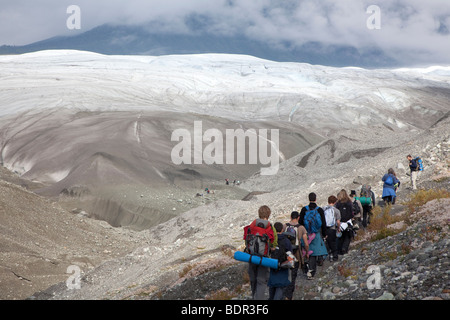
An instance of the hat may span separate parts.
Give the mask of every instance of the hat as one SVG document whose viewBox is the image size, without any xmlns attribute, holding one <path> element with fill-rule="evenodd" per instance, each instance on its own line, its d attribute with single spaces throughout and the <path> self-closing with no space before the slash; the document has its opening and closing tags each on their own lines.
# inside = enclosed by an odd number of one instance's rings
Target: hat
<svg viewBox="0 0 450 320">
<path fill-rule="evenodd" d="M 356 191 L 355 190 L 351 190 L 350 196 L 351 195 L 356 195 Z"/>
</svg>

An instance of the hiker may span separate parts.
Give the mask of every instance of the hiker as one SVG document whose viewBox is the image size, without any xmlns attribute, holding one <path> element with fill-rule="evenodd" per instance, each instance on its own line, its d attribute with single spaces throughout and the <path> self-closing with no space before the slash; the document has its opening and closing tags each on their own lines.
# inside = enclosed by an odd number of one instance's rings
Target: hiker
<svg viewBox="0 0 450 320">
<path fill-rule="evenodd" d="M 400 186 L 400 182 L 397 178 L 393 169 L 389 167 L 388 172 L 388 173 L 383 176 L 382 181 L 384 182 L 383 187 L 382 199 L 384 200 L 385 204 L 391 204 L 389 203 L 395 204 L 396 198 L 396 189 Z"/>
<path fill-rule="evenodd" d="M 291 281 L 289 281 L 289 269 L 280 268 L 278 269 L 270 269 L 269 282 L 268 280 L 269 294 L 269 300 L 282 300 L 284 295 L 284 291 L 287 286 L 291 284 Z M 275 250 L 271 251 L 271 258 L 278 259 L 281 263 L 283 260 L 282 256 L 285 255 L 287 251 L 293 252 L 293 250 L 291 242 L 283 232 L 284 228 L 283 224 L 280 222 L 276 222 L 274 225 L 278 238 L 278 246 Z"/>
<path fill-rule="evenodd" d="M 360 193 L 360 197 L 356 197 L 360 202 L 362 205 L 363 209 L 362 226 L 366 229 L 369 223 L 370 225 L 370 218 L 372 214 L 372 209 L 375 205 L 375 195 L 373 191 L 371 190 L 371 186 L 369 185 L 362 185 Z"/>
<path fill-rule="evenodd" d="M 258 213 L 259 219 L 254 220 L 250 225 L 244 228 L 244 240 L 246 240 L 246 251 L 251 254 L 255 254 L 249 249 L 248 243 L 249 235 L 256 235 L 258 232 L 261 237 L 266 239 L 265 243 L 266 247 L 263 256 L 268 256 L 270 251 L 278 245 L 278 237 L 274 228 L 268 220 L 271 213 L 270 207 L 264 205 L 259 208 Z M 253 300 L 265 300 L 265 293 L 269 277 L 270 268 L 250 263 L 248 269 Z"/>
<path fill-rule="evenodd" d="M 409 162 L 410 173 L 411 185 L 413 190 L 415 190 L 417 189 L 416 182 L 420 171 L 419 165 L 416 159 L 413 159 L 411 155 L 408 155 L 407 158 Z"/>
<path fill-rule="evenodd" d="M 308 196 L 310 203 L 305 207 L 303 207 L 300 213 L 300 223 L 307 229 L 308 239 L 313 239 L 309 245 L 310 250 L 312 250 L 312 253 L 309 257 L 309 269 L 307 273 L 307 279 L 312 279 L 316 272 L 316 264 L 322 265 L 323 261 L 323 257 L 329 254 L 328 253 L 322 237 L 324 237 L 326 233 L 326 224 L 323 209 L 316 204 L 316 194 L 311 192 Z"/>
<path fill-rule="evenodd" d="M 326 241 L 328 248 L 328 252 L 330 261 L 338 261 L 338 251 L 337 244 L 336 239 L 337 241 L 336 233 L 339 232 L 340 226 L 341 215 L 339 210 L 335 206 L 337 199 L 334 195 L 328 196 L 328 205 L 323 208 L 326 224 Z"/>
<path fill-rule="evenodd" d="M 340 230 L 342 230 L 342 224 L 345 223 L 346 229 L 342 231 L 342 236 L 337 240 L 338 254 L 344 255 L 344 254 L 348 253 L 350 243 L 353 236 L 352 224 L 353 214 L 353 206 L 352 201 L 345 190 L 343 188 L 337 195 L 337 201 L 335 205 L 340 212 L 341 216 L 341 226 Z"/>
<path fill-rule="evenodd" d="M 290 284 L 286 287 L 285 292 L 285 298 L 288 300 L 292 300 L 295 287 L 295 283 L 300 265 L 304 266 L 304 260 L 301 251 L 301 242 L 306 243 L 306 254 L 309 250 L 309 246 L 308 242 L 306 229 L 299 222 L 300 215 L 298 211 L 293 211 L 291 214 L 291 221 L 285 224 L 285 233 L 290 233 L 292 229 L 294 233 L 294 241 L 291 241 L 293 253 L 297 260 L 294 265 L 294 268 L 291 269 L 291 280 Z M 309 256 L 306 257 L 309 258 Z"/>
<path fill-rule="evenodd" d="M 361 203 L 359 199 L 356 198 L 356 192 L 355 190 L 351 190 L 350 195 L 350 197 L 352 201 L 354 213 L 354 218 L 355 222 L 354 227 L 358 229 L 359 229 L 359 225 L 361 222 L 361 217 L 363 212 L 363 208 Z"/>
<path fill-rule="evenodd" d="M 225 179 L 226 183 L 226 185 L 229 185 L 229 179 Z"/>
</svg>

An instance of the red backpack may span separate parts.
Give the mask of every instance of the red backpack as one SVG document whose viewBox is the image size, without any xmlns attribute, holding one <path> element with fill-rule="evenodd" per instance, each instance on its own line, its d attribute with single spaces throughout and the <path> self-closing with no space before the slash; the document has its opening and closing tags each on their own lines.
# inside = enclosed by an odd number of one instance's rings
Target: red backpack
<svg viewBox="0 0 450 320">
<path fill-rule="evenodd" d="M 244 252 L 248 253 L 251 255 L 264 256 L 268 256 L 269 250 L 269 244 L 274 241 L 274 236 L 272 227 L 269 221 L 261 219 L 257 219 L 248 226 L 244 227 L 244 232 L 245 248 Z"/>
</svg>

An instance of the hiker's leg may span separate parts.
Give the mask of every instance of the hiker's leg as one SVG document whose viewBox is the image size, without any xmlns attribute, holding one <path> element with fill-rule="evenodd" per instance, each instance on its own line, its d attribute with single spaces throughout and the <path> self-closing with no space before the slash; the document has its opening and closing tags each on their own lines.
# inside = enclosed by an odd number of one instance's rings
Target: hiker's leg
<svg viewBox="0 0 450 320">
<path fill-rule="evenodd" d="M 362 224 L 365 229 L 367 226 L 368 213 L 369 209 L 365 206 L 363 208 L 363 217 Z"/>
<path fill-rule="evenodd" d="M 346 231 L 344 231 L 342 237 L 341 236 L 342 242 L 342 253 L 345 254 L 348 252 L 351 238 L 350 237 L 350 232 Z"/>
<path fill-rule="evenodd" d="M 292 300 L 294 291 L 295 291 L 295 284 L 299 268 L 300 263 L 298 262 L 296 262 L 293 269 L 291 269 L 291 283 L 285 288 L 284 293 L 285 297 L 290 300 Z"/>
<path fill-rule="evenodd" d="M 317 257 L 315 256 L 310 256 L 309 259 L 309 272 L 310 272 L 312 276 L 314 276 L 316 271 L 316 267 Z"/>
<path fill-rule="evenodd" d="M 338 254 L 337 245 L 336 238 L 337 240 L 336 234 L 336 230 L 334 229 L 330 229 L 327 235 L 327 242 L 329 243 L 330 253 L 329 253 L 331 258 L 335 261 L 338 259 Z"/>
<path fill-rule="evenodd" d="M 252 298 L 254 299 L 256 290 L 256 287 L 257 265 L 250 263 L 248 263 L 248 271 L 250 282 L 250 286 L 252 294 Z"/>
<path fill-rule="evenodd" d="M 275 300 L 274 297 L 275 297 L 276 289 L 278 288 L 274 287 L 269 287 L 269 299 L 267 300 Z"/>
<path fill-rule="evenodd" d="M 411 171 L 411 184 L 413 189 L 416 190 L 417 188 L 416 183 L 418 172 L 416 171 Z"/>
<path fill-rule="evenodd" d="M 270 271 L 268 267 L 258 266 L 257 265 L 256 284 L 256 289 L 254 297 L 255 300 L 264 300 L 266 299 L 265 295 L 267 287 L 268 279 L 269 279 Z"/>
<path fill-rule="evenodd" d="M 273 299 L 274 300 L 282 300 L 284 291 L 282 287 L 275 287 L 277 288 L 273 288 L 275 289 L 275 293 Z"/>
</svg>

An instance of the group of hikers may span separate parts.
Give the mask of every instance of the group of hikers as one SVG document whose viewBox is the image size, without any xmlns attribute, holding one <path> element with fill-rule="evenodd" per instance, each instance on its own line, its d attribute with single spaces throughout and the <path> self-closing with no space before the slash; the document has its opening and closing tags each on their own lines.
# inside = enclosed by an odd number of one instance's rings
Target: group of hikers
<svg viewBox="0 0 450 320">
<path fill-rule="evenodd" d="M 240 181 L 235 179 L 234 179 L 232 183 L 233 183 L 233 186 L 237 185 L 238 186 L 240 185 Z M 226 185 L 230 185 L 230 182 L 228 178 L 226 179 L 225 180 Z"/>
<path fill-rule="evenodd" d="M 340 255 L 347 254 L 351 241 L 360 227 L 366 228 L 370 222 L 371 211 L 375 205 L 375 195 L 369 185 L 363 185 L 357 197 L 355 189 L 348 194 L 344 188 L 336 195 L 330 195 L 327 200 L 327 205 L 322 207 L 317 205 L 317 197 L 315 193 L 308 194 L 309 205 L 302 207 L 300 212 L 292 211 L 289 222 L 284 223 L 276 221 L 273 225 L 268 221 L 272 210 L 266 205 L 260 207 L 258 211 L 259 218 L 244 228 L 245 252 L 251 255 L 264 246 L 268 257 L 279 260 L 279 269 L 267 267 L 261 264 L 249 263 L 248 269 L 252 295 L 252 299 L 261 300 L 265 299 L 266 290 L 269 289 L 269 300 L 292 300 L 295 287 L 295 281 L 300 272 L 309 280 L 313 279 L 316 273 L 317 266 L 322 265 L 327 256 L 330 262 L 338 261 Z M 400 184 L 399 180 L 396 176 L 394 170 L 390 168 L 383 178 L 383 192 L 382 197 L 386 204 L 395 204 L 396 191 Z M 411 172 L 411 179 L 412 188 L 416 189 L 416 183 L 417 175 L 412 173 L 420 171 L 419 161 L 407 155 Z M 294 264 L 288 265 L 283 262 L 289 260 L 292 255 Z M 289 266 L 284 269 L 283 264 Z"/>
<path fill-rule="evenodd" d="M 374 195 L 370 188 L 365 191 L 364 186 L 360 197 L 353 199 L 357 192 L 351 192 L 351 197 L 343 188 L 336 196 L 332 195 L 328 197 L 328 204 L 322 208 L 317 205 L 317 197 L 315 193 L 308 194 L 309 205 L 303 207 L 300 212 L 292 211 L 289 222 L 284 223 L 276 222 L 272 225 L 268 221 L 272 210 L 266 205 L 260 207 L 258 211 L 259 218 L 255 220 L 248 226 L 244 228 L 244 238 L 246 242 L 246 251 L 251 255 L 254 246 L 268 246 L 267 256 L 279 260 L 280 264 L 289 258 L 287 254 L 291 253 L 295 257 L 293 265 L 287 268 L 272 269 L 259 264 L 249 263 L 249 273 L 252 295 L 253 299 L 258 300 L 264 299 L 267 286 L 269 290 L 269 300 L 292 299 L 295 287 L 295 282 L 299 272 L 303 272 L 307 279 L 313 279 L 315 275 L 317 266 L 323 264 L 324 259 L 328 256 L 331 262 L 337 261 L 339 256 L 347 253 L 352 239 L 358 226 L 357 219 L 363 217 L 362 223 L 365 227 L 369 222 L 370 212 L 374 203 Z M 249 234 L 259 235 L 250 239 Z M 354 209 L 357 202 L 358 210 Z"/>
</svg>

